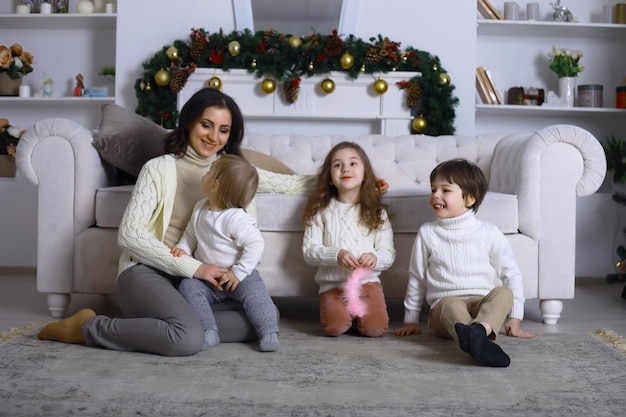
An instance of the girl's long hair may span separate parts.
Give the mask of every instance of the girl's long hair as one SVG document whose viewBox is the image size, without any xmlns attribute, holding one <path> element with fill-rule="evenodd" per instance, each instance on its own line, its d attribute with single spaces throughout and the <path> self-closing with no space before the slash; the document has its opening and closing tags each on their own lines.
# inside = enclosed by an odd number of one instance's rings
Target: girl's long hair
<svg viewBox="0 0 626 417">
<path fill-rule="evenodd" d="M 313 217 L 327 207 L 332 199 L 336 199 L 338 196 L 337 188 L 332 184 L 331 171 L 331 166 L 334 155 L 337 151 L 348 148 L 352 149 L 356 151 L 364 166 L 364 179 L 360 189 L 359 198 L 360 222 L 370 230 L 375 230 L 380 228 L 384 224 L 383 212 L 387 209 L 386 205 L 382 203 L 382 198 L 377 189 L 376 178 L 373 168 L 369 159 L 362 147 L 355 143 L 351 142 L 341 142 L 333 147 L 327 155 L 318 173 L 317 178 L 315 191 L 309 196 L 303 217 L 303 221 L 305 225 L 309 225 Z"/>
</svg>

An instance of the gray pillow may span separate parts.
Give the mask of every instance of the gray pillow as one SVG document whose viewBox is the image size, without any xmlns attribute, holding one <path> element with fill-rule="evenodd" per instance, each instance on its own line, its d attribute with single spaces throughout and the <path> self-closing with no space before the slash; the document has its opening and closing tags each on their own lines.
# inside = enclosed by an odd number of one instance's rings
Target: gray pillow
<svg viewBox="0 0 626 417">
<path fill-rule="evenodd" d="M 102 159 L 126 173 L 136 177 L 140 171 L 145 162 L 164 153 L 164 141 L 169 131 L 155 123 L 123 107 L 113 104 L 104 104 L 101 109 L 101 122 L 100 127 L 92 143 Z"/>
</svg>

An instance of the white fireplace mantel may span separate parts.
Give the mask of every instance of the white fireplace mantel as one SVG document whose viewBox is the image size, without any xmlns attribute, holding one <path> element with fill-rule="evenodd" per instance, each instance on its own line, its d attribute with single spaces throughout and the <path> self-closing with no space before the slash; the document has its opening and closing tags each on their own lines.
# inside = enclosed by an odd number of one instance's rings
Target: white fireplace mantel
<svg viewBox="0 0 626 417">
<path fill-rule="evenodd" d="M 199 89 L 206 86 L 207 81 L 216 76 L 222 81 L 222 91 L 234 98 L 242 110 L 248 130 L 261 133 L 344 134 L 348 135 L 371 134 L 380 134 L 395 136 L 410 134 L 411 113 L 406 103 L 406 92 L 395 84 L 401 81 L 407 81 L 421 73 L 413 72 L 393 72 L 377 75 L 363 74 L 356 79 L 352 79 L 342 72 L 334 72 L 321 76 L 315 76 L 301 79 L 299 97 L 293 104 L 287 101 L 282 84 L 278 82 L 276 90 L 270 94 L 263 92 L 261 86 L 263 79 L 257 78 L 255 74 L 243 69 L 235 69 L 227 71 L 199 67 L 189 78 L 184 88 L 178 93 L 178 110 Z M 383 94 L 377 94 L 373 89 L 373 85 L 380 75 L 388 84 L 388 90 Z M 326 77 L 335 81 L 335 90 L 328 94 L 321 90 L 320 84 Z"/>
</svg>

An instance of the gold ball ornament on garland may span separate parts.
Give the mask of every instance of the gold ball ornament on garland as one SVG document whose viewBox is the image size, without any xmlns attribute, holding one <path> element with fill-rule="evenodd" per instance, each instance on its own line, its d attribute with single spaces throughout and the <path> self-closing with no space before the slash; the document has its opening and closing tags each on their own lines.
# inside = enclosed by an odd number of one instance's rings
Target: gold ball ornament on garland
<svg viewBox="0 0 626 417">
<path fill-rule="evenodd" d="M 257 67 L 257 63 L 256 59 L 253 59 L 250 65 L 252 67 L 250 68 L 255 68 Z"/>
<path fill-rule="evenodd" d="M 423 115 L 421 115 L 415 118 L 414 118 L 411 124 L 412 127 L 415 132 L 420 133 L 421 133 L 427 128 L 428 124 L 426 118 L 423 117 Z"/>
<path fill-rule="evenodd" d="M 205 83 L 206 87 L 213 88 L 211 89 L 221 90 L 222 88 L 222 81 L 218 76 L 214 76 L 211 78 Z"/>
<path fill-rule="evenodd" d="M 323 92 L 327 94 L 328 94 L 332 93 L 335 89 L 335 82 L 331 79 L 330 78 L 326 78 L 321 82 L 320 87 Z"/>
<path fill-rule="evenodd" d="M 179 53 L 178 49 L 172 46 L 173 47 L 169 47 L 166 51 L 166 57 L 171 61 L 178 60 L 179 58 Z"/>
<path fill-rule="evenodd" d="M 440 73 L 440 85 L 445 86 L 446 86 L 450 84 L 451 80 L 450 76 L 446 73 Z"/>
<path fill-rule="evenodd" d="M 232 41 L 228 43 L 228 51 L 231 56 L 237 56 L 240 54 L 241 50 L 241 46 L 239 42 L 235 40 Z"/>
<path fill-rule="evenodd" d="M 169 74 L 166 70 L 162 69 L 161 69 L 155 73 L 154 78 L 155 83 L 161 87 L 166 86 L 169 84 L 170 78 Z"/>
<path fill-rule="evenodd" d="M 152 88 L 150 83 L 148 82 L 145 86 L 145 91 L 151 91 L 151 87 Z"/>
<path fill-rule="evenodd" d="M 346 69 L 346 70 L 351 68 L 354 64 L 355 63 L 354 58 L 350 53 L 345 53 L 341 56 L 340 60 L 340 64 L 341 68 Z"/>
<path fill-rule="evenodd" d="M 261 88 L 263 92 L 267 94 L 271 94 L 275 91 L 276 87 L 276 85 L 275 81 L 269 78 L 266 78 L 261 84 Z"/>
<path fill-rule="evenodd" d="M 387 91 L 388 87 L 388 83 L 381 77 L 380 77 L 374 82 L 373 87 L 373 89 L 375 93 L 381 95 L 385 93 Z"/>
<path fill-rule="evenodd" d="M 302 39 L 299 37 L 295 36 L 291 36 L 288 40 L 289 45 L 293 48 L 297 48 L 301 46 L 302 44 Z"/>
<path fill-rule="evenodd" d="M 309 71 L 313 71 L 314 70 L 314 66 L 313 62 L 309 62 L 308 67 L 307 67 Z"/>
</svg>

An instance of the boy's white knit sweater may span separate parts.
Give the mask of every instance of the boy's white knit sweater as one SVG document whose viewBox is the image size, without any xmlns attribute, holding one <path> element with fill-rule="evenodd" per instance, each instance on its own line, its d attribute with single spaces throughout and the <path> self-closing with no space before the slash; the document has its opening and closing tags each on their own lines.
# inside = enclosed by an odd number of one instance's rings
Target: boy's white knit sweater
<svg viewBox="0 0 626 417">
<path fill-rule="evenodd" d="M 524 301 L 522 276 L 510 246 L 504 235 L 494 224 L 476 219 L 474 212 L 470 211 L 455 218 L 438 220 L 423 224 L 417 234 L 410 259 L 408 285 L 404 303 L 405 309 L 404 323 L 417 324 L 424 299 L 433 308 L 444 295 L 465 298 L 476 296 L 484 296 L 497 285 L 496 277 L 512 290 L 514 300 L 510 317 L 523 319 L 524 309 Z"/>
<path fill-rule="evenodd" d="M 342 287 L 352 271 L 338 265 L 337 255 L 340 249 L 344 249 L 350 252 L 357 258 L 366 253 L 373 253 L 377 258 L 377 264 L 368 277 L 361 280 L 361 285 L 370 282 L 380 282 L 379 276 L 381 271 L 388 269 L 394 263 L 396 252 L 394 247 L 392 227 L 385 211 L 384 216 L 384 224 L 380 229 L 371 231 L 360 222 L 359 204 L 345 204 L 332 199 L 328 207 L 315 215 L 310 224 L 305 229 L 303 241 L 303 255 L 306 262 L 310 265 L 319 267 L 314 279 L 320 285 L 319 294 L 332 289 Z"/>
</svg>

